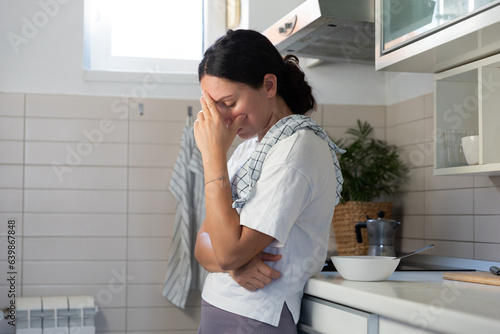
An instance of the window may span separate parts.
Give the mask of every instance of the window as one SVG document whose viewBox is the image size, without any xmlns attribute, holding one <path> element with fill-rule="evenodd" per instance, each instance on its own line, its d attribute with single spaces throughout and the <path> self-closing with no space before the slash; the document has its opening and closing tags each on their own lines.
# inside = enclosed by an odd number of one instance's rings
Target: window
<svg viewBox="0 0 500 334">
<path fill-rule="evenodd" d="M 92 71 L 132 72 L 151 72 L 175 74 L 191 74 L 196 73 L 198 64 L 206 47 L 225 32 L 225 0 L 210 1 L 206 0 L 85 0 L 84 69 Z"/>
</svg>

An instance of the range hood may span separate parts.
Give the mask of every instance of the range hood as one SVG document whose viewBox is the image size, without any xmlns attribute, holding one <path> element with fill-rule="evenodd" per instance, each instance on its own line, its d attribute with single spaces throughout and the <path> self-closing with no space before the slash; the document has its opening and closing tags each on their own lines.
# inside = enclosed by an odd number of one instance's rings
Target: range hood
<svg viewBox="0 0 500 334">
<path fill-rule="evenodd" d="M 282 54 L 293 54 L 300 57 L 312 58 L 340 62 L 349 62 L 373 64 L 375 56 L 374 0 L 307 0 L 263 32 Z"/>
</svg>

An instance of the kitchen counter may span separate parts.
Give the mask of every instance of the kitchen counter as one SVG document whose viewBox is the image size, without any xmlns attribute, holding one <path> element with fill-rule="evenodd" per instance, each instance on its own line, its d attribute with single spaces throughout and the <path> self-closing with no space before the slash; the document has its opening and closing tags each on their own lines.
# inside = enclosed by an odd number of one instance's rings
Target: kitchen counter
<svg viewBox="0 0 500 334">
<path fill-rule="evenodd" d="M 377 314 L 382 318 L 386 318 L 423 329 L 440 333 L 466 334 L 475 333 L 494 333 L 500 331 L 500 286 L 487 285 L 446 280 L 442 279 L 442 272 L 436 271 L 406 271 L 394 273 L 388 280 L 381 282 L 361 282 L 344 280 L 337 272 L 323 272 L 316 275 L 309 280 L 305 288 L 305 294 L 325 300 L 367 312 Z"/>
</svg>

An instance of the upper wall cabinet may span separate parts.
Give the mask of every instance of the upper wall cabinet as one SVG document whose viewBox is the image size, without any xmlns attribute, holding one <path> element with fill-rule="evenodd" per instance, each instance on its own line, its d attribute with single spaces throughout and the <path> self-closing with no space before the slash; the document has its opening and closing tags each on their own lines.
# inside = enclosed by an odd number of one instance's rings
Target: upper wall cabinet
<svg viewBox="0 0 500 334">
<path fill-rule="evenodd" d="M 376 0 L 376 41 L 375 52 L 377 70 L 436 73 L 474 61 L 496 53 L 500 52 L 500 0 Z"/>
<path fill-rule="evenodd" d="M 486 173 L 490 175 L 500 175 L 500 106 L 500 53 L 435 75 L 435 103 L 434 126 L 436 131 L 435 142 L 435 156 L 434 175 L 447 175 L 477 173 Z"/>
</svg>

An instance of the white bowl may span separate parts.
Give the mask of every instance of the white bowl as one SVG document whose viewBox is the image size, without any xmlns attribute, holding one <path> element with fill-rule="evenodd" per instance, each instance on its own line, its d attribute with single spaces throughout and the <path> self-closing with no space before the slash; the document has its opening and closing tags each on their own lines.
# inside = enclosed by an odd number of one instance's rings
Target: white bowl
<svg viewBox="0 0 500 334">
<path fill-rule="evenodd" d="M 400 259 L 394 257 L 382 256 L 332 256 L 331 259 L 335 267 L 341 276 L 346 280 L 363 281 L 383 281 L 390 277 L 400 262 Z"/>
<path fill-rule="evenodd" d="M 477 165 L 479 162 L 479 136 L 475 135 L 474 136 L 470 136 L 462 137 L 461 139 L 463 151 L 467 162 L 470 165 Z"/>
</svg>

